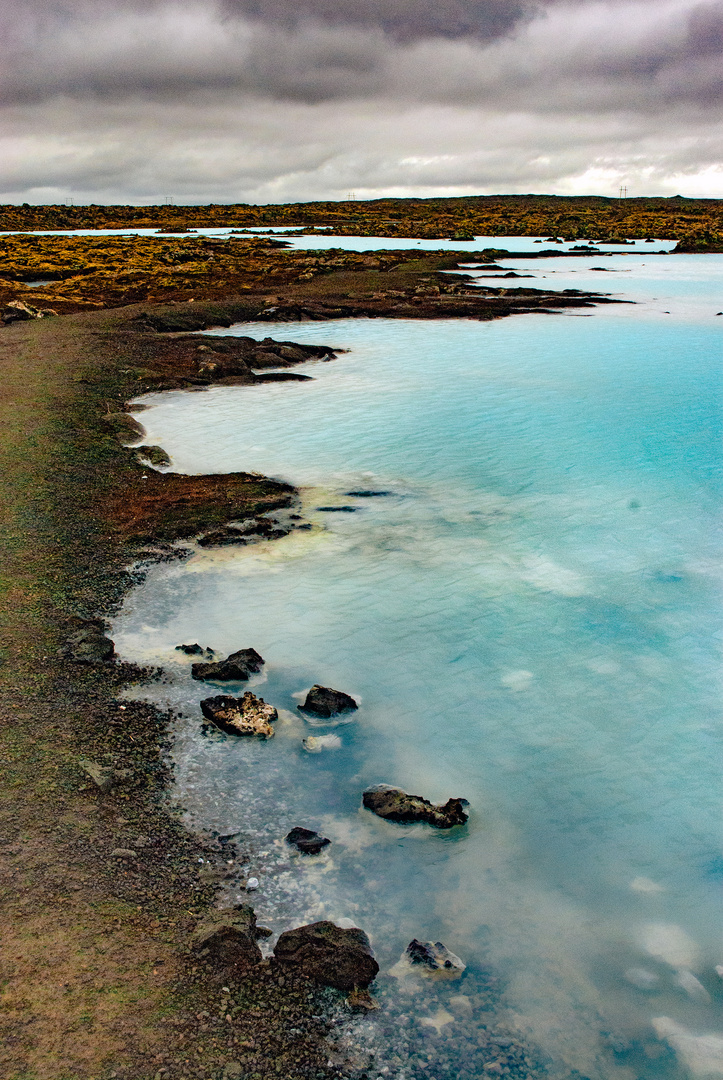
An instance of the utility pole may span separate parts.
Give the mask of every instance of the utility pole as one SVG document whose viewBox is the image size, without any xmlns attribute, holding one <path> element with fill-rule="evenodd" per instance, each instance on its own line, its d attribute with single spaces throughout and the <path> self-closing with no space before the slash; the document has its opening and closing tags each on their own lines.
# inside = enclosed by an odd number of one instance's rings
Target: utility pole
<svg viewBox="0 0 723 1080">
<path fill-rule="evenodd" d="M 627 186 L 620 186 L 619 193 L 619 198 L 622 199 L 627 197 L 627 194 L 628 190 Z"/>
<path fill-rule="evenodd" d="M 174 200 L 173 196 L 165 196 L 164 199 L 164 205 L 171 206 L 175 205 L 174 204 Z"/>
</svg>

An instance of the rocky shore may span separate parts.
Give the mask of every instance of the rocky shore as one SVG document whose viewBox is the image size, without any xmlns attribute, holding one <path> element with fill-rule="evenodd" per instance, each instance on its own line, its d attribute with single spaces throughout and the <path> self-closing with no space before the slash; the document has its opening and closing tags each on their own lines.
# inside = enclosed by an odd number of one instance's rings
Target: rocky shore
<svg viewBox="0 0 723 1080">
<path fill-rule="evenodd" d="M 3 960 L 6 991 L 0 1055 L 3 1074 L 143 1079 L 153 1077 L 335 1077 L 348 1071 L 342 1059 L 329 1064 L 327 1036 L 335 990 L 322 990 L 291 960 L 312 946 L 289 941 L 288 955 L 253 964 L 253 976 L 235 967 L 220 989 L 212 949 L 192 944 L 213 908 L 225 856 L 219 839 L 189 835 L 165 807 L 167 718 L 146 703 L 122 699 L 127 685 L 163 676 L 116 662 L 104 620 L 152 561 L 179 557 L 174 542 L 196 536 L 215 544 L 269 533 L 269 512 L 294 505 L 293 487 L 255 475 L 187 476 L 163 472 L 163 451 L 142 444 L 143 428 L 128 415 L 128 402 L 150 390 L 253 382 L 310 358 L 332 359 L 334 348 L 301 346 L 291 341 L 195 337 L 192 331 L 246 319 L 328 319 L 348 315 L 497 318 L 521 311 L 601 302 L 596 295 L 466 290 L 463 283 L 435 285 L 440 258 L 387 272 L 388 289 L 377 296 L 371 270 L 331 275 L 282 296 L 260 293 L 229 301 L 137 307 L 12 321 L 0 329 L 0 352 L 8 393 L 1 406 L 0 492 L 3 511 L 0 559 L 6 598 L 0 621 L 0 750 L 7 764 L 0 779 L 0 884 L 6 903 L 0 922 L 3 939 L 16 944 Z M 424 820 L 444 829 L 465 821 L 460 799 L 438 807 L 400 791 L 422 818 L 384 815 L 397 822 Z M 337 712 L 355 708 L 354 699 L 325 701 L 317 686 L 310 706 Z M 49 953 L 55 974 L 44 999 L 31 989 L 43 980 Z M 330 930 L 311 934 L 319 948 L 327 948 Z M 259 662 L 245 650 L 242 659 L 250 671 Z M 273 732 L 273 716 L 261 718 Z"/>
</svg>

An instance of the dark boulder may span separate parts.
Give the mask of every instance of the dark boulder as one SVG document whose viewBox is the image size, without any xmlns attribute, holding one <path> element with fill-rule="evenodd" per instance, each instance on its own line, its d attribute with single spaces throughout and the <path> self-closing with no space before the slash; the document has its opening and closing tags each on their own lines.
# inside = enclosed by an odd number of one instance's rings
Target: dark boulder
<svg viewBox="0 0 723 1080">
<path fill-rule="evenodd" d="M 410 795 L 397 788 L 384 785 L 378 785 L 369 789 L 363 793 L 363 805 L 378 816 L 393 821 L 402 823 L 425 822 L 437 828 L 446 829 L 466 822 L 468 817 L 463 808 L 468 805 L 467 799 L 451 798 L 444 805 L 435 805 L 420 796 Z"/>
<path fill-rule="evenodd" d="M 200 706 L 204 717 L 224 732 L 239 736 L 255 736 L 268 739 L 274 736 L 274 730 L 271 725 L 278 717 L 276 709 L 248 691 L 240 698 L 222 695 L 200 701 Z"/>
<path fill-rule="evenodd" d="M 224 660 L 217 662 L 208 662 L 194 663 L 191 670 L 193 678 L 197 680 L 224 681 L 247 681 L 251 675 L 259 672 L 264 665 L 264 661 L 258 652 L 252 648 L 235 651 Z"/>
<path fill-rule="evenodd" d="M 330 718 L 347 711 L 352 711 L 358 708 L 357 702 L 347 694 L 333 689 L 315 684 L 309 691 L 303 705 L 297 706 L 299 710 L 317 717 Z"/>
<path fill-rule="evenodd" d="M 367 935 L 359 928 L 343 929 L 328 921 L 322 921 L 284 932 L 279 938 L 274 951 L 275 958 L 281 965 L 292 967 L 299 973 L 323 985 L 331 986 L 348 992 L 357 987 L 367 987 L 375 978 L 380 968 L 374 958 Z"/>
<path fill-rule="evenodd" d="M 287 843 L 295 847 L 303 854 L 315 855 L 320 853 L 322 849 L 330 844 L 330 840 L 313 831 L 300 827 L 295 827 L 289 832 L 285 838 Z"/>
<path fill-rule="evenodd" d="M 191 938 L 190 947 L 192 952 L 206 959 L 223 973 L 243 973 L 261 962 L 262 956 L 256 938 L 266 936 L 265 931 L 256 926 L 256 916 L 252 907 L 246 904 L 242 904 L 228 911 L 213 913 L 198 924 Z"/>
</svg>

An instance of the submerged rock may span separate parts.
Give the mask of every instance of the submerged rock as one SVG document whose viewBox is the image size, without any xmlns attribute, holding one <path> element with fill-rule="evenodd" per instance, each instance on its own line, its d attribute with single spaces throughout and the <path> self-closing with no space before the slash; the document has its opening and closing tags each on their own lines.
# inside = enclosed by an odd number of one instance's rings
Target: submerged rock
<svg viewBox="0 0 723 1080">
<path fill-rule="evenodd" d="M 67 637 L 62 647 L 57 651 L 57 655 L 62 659 L 91 664 L 100 663 L 111 660 L 114 656 L 114 642 L 105 635 L 105 626 L 101 620 L 78 620 L 79 624 L 75 630 Z"/>
<path fill-rule="evenodd" d="M 426 822 L 434 827 L 446 829 L 467 822 L 468 816 L 462 808 L 469 805 L 466 799 L 452 798 L 442 805 L 435 805 L 420 796 L 410 795 L 400 789 L 386 785 L 377 785 L 363 792 L 363 806 L 382 818 L 402 823 Z"/>
<path fill-rule="evenodd" d="M 380 1006 L 367 989 L 354 988 L 347 996 L 346 1003 L 350 1010 L 354 1012 L 364 1013 L 377 1010 Z"/>
<path fill-rule="evenodd" d="M 224 970 L 233 969 L 234 973 L 241 973 L 261 962 L 262 955 L 257 942 L 257 938 L 266 936 L 264 929 L 256 927 L 256 916 L 253 908 L 246 904 L 242 904 L 229 911 L 213 913 L 198 924 L 192 936 L 190 943 L 191 950 L 208 958 L 211 963 Z"/>
<path fill-rule="evenodd" d="M 324 750 L 329 749 L 339 749 L 342 745 L 342 741 L 340 737 L 334 734 L 327 734 L 319 736 L 310 736 L 303 739 L 302 744 L 305 750 L 309 753 L 320 753 Z"/>
<path fill-rule="evenodd" d="M 224 681 L 247 681 L 252 674 L 259 672 L 264 664 L 263 658 L 252 648 L 235 651 L 224 660 L 217 662 L 210 662 L 194 663 L 191 670 L 193 678 L 197 680 Z"/>
<path fill-rule="evenodd" d="M 303 705 L 297 706 L 300 711 L 322 718 L 331 718 L 344 712 L 357 710 L 358 704 L 349 694 L 315 684 L 309 691 Z"/>
<path fill-rule="evenodd" d="M 324 847 L 330 845 L 330 840 L 311 830 L 306 829 L 302 827 L 295 827 L 289 832 L 285 838 L 287 843 L 295 847 L 303 854 L 315 855 L 320 853 Z"/>
<path fill-rule="evenodd" d="M 276 709 L 248 691 L 240 698 L 221 695 L 201 701 L 200 706 L 205 718 L 226 733 L 241 736 L 255 736 L 263 738 L 272 738 L 275 732 L 271 724 L 279 717 Z"/>
<path fill-rule="evenodd" d="M 410 964 L 421 969 L 425 975 L 447 979 L 459 978 L 467 967 L 459 957 L 452 953 L 440 942 L 423 942 L 413 938 L 406 950 L 405 956 Z"/>
<path fill-rule="evenodd" d="M 284 932 L 280 935 L 273 954 L 280 964 L 294 967 L 297 972 L 319 983 L 350 992 L 356 987 L 366 988 L 375 978 L 380 968 L 374 958 L 367 935 L 359 928 L 342 929 L 329 921 L 322 921 Z"/>
</svg>

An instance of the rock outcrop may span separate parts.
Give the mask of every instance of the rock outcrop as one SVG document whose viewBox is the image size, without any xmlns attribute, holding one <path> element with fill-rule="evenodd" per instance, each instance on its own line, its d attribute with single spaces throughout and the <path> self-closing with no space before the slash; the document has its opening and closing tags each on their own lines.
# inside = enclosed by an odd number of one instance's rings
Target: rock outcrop
<svg viewBox="0 0 723 1080">
<path fill-rule="evenodd" d="M 400 789 L 386 785 L 377 785 L 363 792 L 363 805 L 378 816 L 393 821 L 402 823 L 425 822 L 436 828 L 447 829 L 466 822 L 468 817 L 463 808 L 469 804 L 466 799 L 452 798 L 442 805 L 435 805 L 420 796 L 407 794 Z"/>
<path fill-rule="evenodd" d="M 240 736 L 254 736 L 266 739 L 273 737 L 274 731 L 271 723 L 279 717 L 276 709 L 248 691 L 240 698 L 221 695 L 201 701 L 200 706 L 204 717 L 225 733 Z"/>
<path fill-rule="evenodd" d="M 298 706 L 299 711 L 321 718 L 331 718 L 348 711 L 356 710 L 358 705 L 354 699 L 346 693 L 316 684 L 309 690 L 303 705 Z"/>
<path fill-rule="evenodd" d="M 315 855 L 320 853 L 325 847 L 331 844 L 330 840 L 311 830 L 306 829 L 302 827 L 295 827 L 289 832 L 285 838 L 287 843 L 297 848 L 297 850 L 304 854 Z"/>
<path fill-rule="evenodd" d="M 210 915 L 198 924 L 191 938 L 190 945 L 192 952 L 199 954 L 224 973 L 231 971 L 235 974 L 243 973 L 258 964 L 263 958 L 257 942 L 257 938 L 266 936 L 266 931 L 256 926 L 256 916 L 253 908 L 246 904 L 242 904 L 228 911 L 216 912 Z"/>
<path fill-rule="evenodd" d="M 224 660 L 216 662 L 199 662 L 192 665 L 192 677 L 197 680 L 220 681 L 247 681 L 251 675 L 259 672 L 264 665 L 264 661 L 258 652 L 252 648 L 238 650 L 231 654 Z"/>
<path fill-rule="evenodd" d="M 374 957 L 367 935 L 359 928 L 343 929 L 328 921 L 322 921 L 284 932 L 280 935 L 274 951 L 276 961 L 323 985 L 331 986 L 348 992 L 357 987 L 365 988 L 374 980 L 380 968 Z"/>
</svg>

